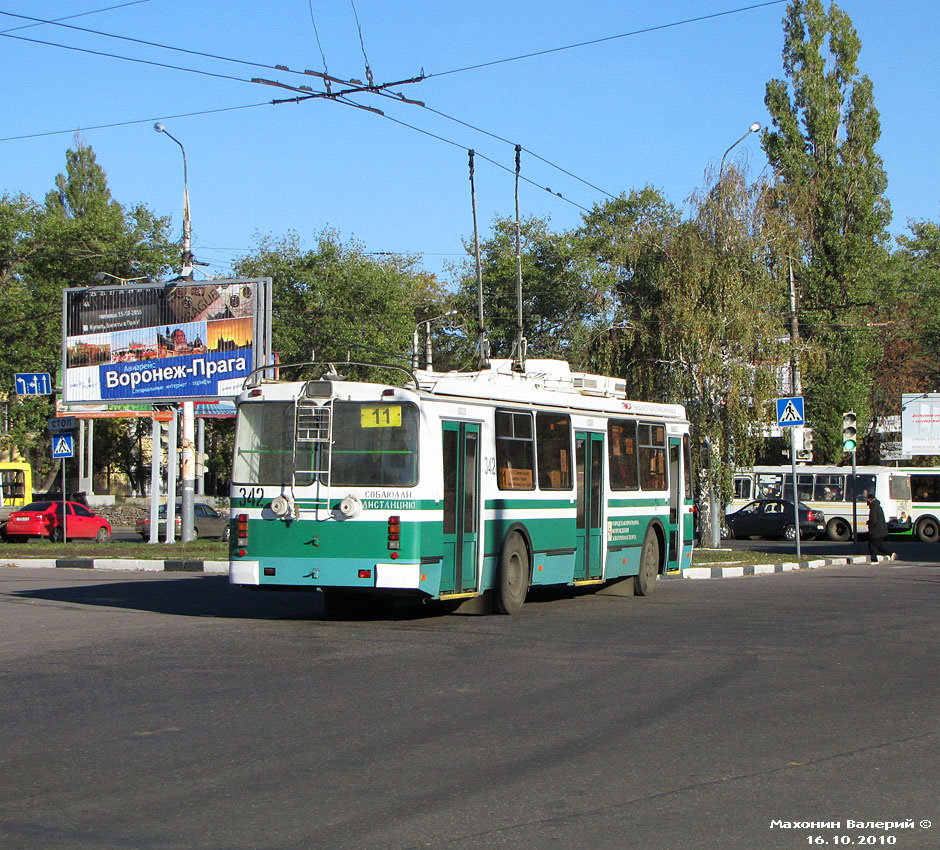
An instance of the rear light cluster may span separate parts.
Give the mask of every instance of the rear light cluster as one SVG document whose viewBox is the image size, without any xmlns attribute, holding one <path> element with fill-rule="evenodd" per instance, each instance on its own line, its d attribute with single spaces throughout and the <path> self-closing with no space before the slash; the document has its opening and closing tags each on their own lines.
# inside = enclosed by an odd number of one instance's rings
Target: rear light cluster
<svg viewBox="0 0 940 850">
<path fill-rule="evenodd" d="M 392 551 L 390 556 L 393 560 L 398 558 L 398 552 L 401 542 L 401 533 L 400 516 L 390 516 L 388 519 L 388 541 L 387 548 Z"/>
<path fill-rule="evenodd" d="M 236 518 L 236 528 L 235 541 L 237 548 L 237 554 L 241 556 L 245 556 L 248 539 L 248 514 L 238 514 Z"/>
<path fill-rule="evenodd" d="M 822 512 L 812 510 L 808 510 L 808 521 L 812 522 L 821 521 L 823 516 Z"/>
</svg>

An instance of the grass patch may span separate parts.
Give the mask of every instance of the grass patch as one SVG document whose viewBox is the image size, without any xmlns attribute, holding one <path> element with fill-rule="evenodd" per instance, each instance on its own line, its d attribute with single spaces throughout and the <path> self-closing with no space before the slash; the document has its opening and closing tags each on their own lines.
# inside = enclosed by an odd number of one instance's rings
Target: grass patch
<svg viewBox="0 0 940 850">
<path fill-rule="evenodd" d="M 93 558 L 102 559 L 179 560 L 228 560 L 228 544 L 215 540 L 202 539 L 189 543 L 157 544 L 129 541 L 115 541 L 105 544 L 99 544 L 90 540 L 80 540 L 62 544 L 44 540 L 25 542 L 0 542 L 0 563 L 17 559 Z"/>
<path fill-rule="evenodd" d="M 736 564 L 752 565 L 757 564 L 772 564 L 796 561 L 796 553 L 790 554 L 771 553 L 739 549 L 700 549 L 696 548 L 693 551 L 692 566 L 716 566 Z M 805 554 L 801 560 L 806 560 Z"/>
</svg>

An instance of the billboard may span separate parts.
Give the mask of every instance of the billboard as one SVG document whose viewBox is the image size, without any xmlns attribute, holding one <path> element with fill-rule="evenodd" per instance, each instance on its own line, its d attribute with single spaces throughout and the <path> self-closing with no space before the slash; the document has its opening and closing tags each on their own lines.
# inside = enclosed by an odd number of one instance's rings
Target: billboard
<svg viewBox="0 0 940 850">
<path fill-rule="evenodd" d="M 902 434 L 901 447 L 904 457 L 916 455 L 940 455 L 940 394 L 932 393 L 923 394 L 903 394 L 901 422 Z"/>
<path fill-rule="evenodd" d="M 232 398 L 240 394 L 244 378 L 254 369 L 271 362 L 271 278 L 194 281 L 68 289 L 63 294 L 63 400 L 65 404 L 176 402 L 185 400 Z"/>
</svg>

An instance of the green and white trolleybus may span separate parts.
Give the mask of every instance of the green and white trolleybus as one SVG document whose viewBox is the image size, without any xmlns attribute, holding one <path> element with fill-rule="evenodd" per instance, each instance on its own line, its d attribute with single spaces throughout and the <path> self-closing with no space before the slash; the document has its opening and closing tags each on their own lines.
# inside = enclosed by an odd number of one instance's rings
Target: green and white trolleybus
<svg viewBox="0 0 940 850">
<path fill-rule="evenodd" d="M 507 359 L 475 372 L 406 371 L 406 386 L 345 379 L 326 363 L 322 378 L 306 381 L 250 381 L 239 398 L 232 481 L 231 583 L 255 587 L 311 589 L 325 592 L 328 604 L 345 604 L 364 597 L 458 600 L 469 610 L 517 613 L 531 586 L 595 584 L 602 593 L 650 595 L 660 574 L 680 572 L 692 563 L 693 517 L 688 423 L 683 406 L 627 400 L 624 381 L 574 372 L 562 361 L 530 359 L 521 373 Z"/>
</svg>

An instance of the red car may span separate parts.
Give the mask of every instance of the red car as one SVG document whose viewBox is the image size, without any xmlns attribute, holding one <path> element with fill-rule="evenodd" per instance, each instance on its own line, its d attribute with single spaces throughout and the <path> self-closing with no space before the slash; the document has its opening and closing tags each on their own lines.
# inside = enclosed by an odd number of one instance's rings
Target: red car
<svg viewBox="0 0 940 850">
<path fill-rule="evenodd" d="M 62 517 L 63 501 L 44 501 L 32 503 L 11 513 L 3 533 L 9 538 L 47 537 L 56 542 L 63 539 Z M 111 526 L 106 519 L 94 513 L 82 504 L 74 502 L 64 502 L 67 513 L 67 539 L 90 538 L 100 543 L 108 542 L 111 535 Z"/>
</svg>

